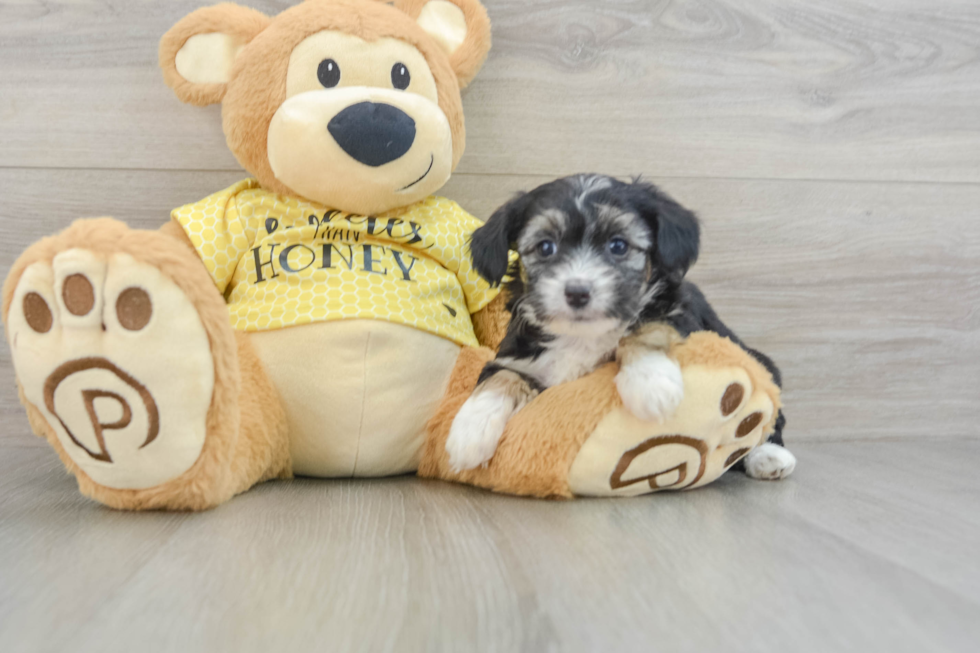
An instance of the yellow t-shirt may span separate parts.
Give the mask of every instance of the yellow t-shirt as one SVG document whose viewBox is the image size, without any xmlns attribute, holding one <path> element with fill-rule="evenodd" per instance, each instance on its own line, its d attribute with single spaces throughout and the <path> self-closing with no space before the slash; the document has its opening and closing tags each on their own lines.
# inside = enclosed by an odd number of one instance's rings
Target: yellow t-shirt
<svg viewBox="0 0 980 653">
<path fill-rule="evenodd" d="M 413 205 L 374 216 L 353 215 L 264 190 L 251 178 L 196 203 L 173 210 L 172 215 L 183 227 L 229 305 L 233 328 L 245 331 L 267 330 L 314 322 L 356 318 L 378 319 L 413 326 L 464 345 L 477 346 L 470 315 L 487 305 L 498 294 L 471 268 L 467 238 L 482 223 L 448 199 L 432 196 Z"/>
</svg>

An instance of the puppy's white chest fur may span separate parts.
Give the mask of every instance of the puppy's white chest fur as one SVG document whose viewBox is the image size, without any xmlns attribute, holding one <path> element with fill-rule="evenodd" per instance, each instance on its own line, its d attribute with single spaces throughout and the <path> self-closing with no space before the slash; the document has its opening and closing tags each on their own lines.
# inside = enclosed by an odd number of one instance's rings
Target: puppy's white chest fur
<svg viewBox="0 0 980 653">
<path fill-rule="evenodd" d="M 546 387 L 550 387 L 577 379 L 593 371 L 600 365 L 613 360 L 618 343 L 625 334 L 625 329 L 615 329 L 602 334 L 568 335 L 559 335 L 544 345 L 545 351 L 534 360 L 518 359 L 500 360 L 504 365 L 533 377 Z"/>
</svg>

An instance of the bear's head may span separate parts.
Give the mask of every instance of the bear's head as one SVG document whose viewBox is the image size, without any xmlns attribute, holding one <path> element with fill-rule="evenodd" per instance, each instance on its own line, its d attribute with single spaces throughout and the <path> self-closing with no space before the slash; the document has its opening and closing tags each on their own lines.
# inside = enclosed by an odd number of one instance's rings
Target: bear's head
<svg viewBox="0 0 980 653">
<path fill-rule="evenodd" d="M 336 209 L 363 214 L 377 213 L 419 201 L 445 184 L 463 154 L 465 133 L 460 91 L 482 67 L 490 46 L 490 24 L 479 0 L 308 0 L 273 17 L 231 3 L 196 10 L 175 25 L 160 41 L 160 62 L 166 81 L 181 101 L 201 106 L 221 102 L 225 137 L 237 160 L 267 189 L 285 195 L 297 195 Z"/>
</svg>

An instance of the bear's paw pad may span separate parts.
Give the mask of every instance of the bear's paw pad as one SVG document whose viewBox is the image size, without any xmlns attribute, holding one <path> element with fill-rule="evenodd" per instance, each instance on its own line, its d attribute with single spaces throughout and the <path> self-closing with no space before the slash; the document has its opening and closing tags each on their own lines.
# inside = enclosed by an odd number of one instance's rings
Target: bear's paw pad
<svg viewBox="0 0 980 653">
<path fill-rule="evenodd" d="M 569 473 L 569 487 L 572 493 L 581 496 L 629 496 L 669 489 L 688 489 L 706 484 L 714 480 L 765 440 L 764 428 L 771 422 L 774 406 L 769 394 L 754 388 L 747 372 L 737 367 L 717 369 L 693 364 L 684 369 L 684 399 L 673 416 L 663 423 L 639 420 L 624 407 L 615 409 L 603 418 L 577 454 Z"/>
<path fill-rule="evenodd" d="M 204 445 L 207 415 L 214 385 L 214 371 L 208 336 L 195 308 L 178 286 L 157 269 L 121 252 L 106 256 L 84 249 L 68 249 L 56 255 L 51 263 L 34 263 L 25 270 L 15 291 L 8 316 L 8 337 L 18 378 L 26 399 L 39 411 L 72 461 L 97 484 L 116 489 L 140 489 L 158 486 L 186 472 L 198 458 Z"/>
</svg>

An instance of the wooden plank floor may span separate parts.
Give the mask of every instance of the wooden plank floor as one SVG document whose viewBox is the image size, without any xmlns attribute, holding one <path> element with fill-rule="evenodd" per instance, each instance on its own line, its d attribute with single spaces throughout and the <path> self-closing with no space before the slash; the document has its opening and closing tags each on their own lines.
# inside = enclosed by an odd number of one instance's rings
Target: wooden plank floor
<svg viewBox="0 0 980 653">
<path fill-rule="evenodd" d="M 759 482 L 734 473 L 701 490 L 629 500 L 532 501 L 408 477 L 374 481 L 299 481 L 268 483 L 206 514 L 129 514 L 112 511 L 81 498 L 51 451 L 8 446 L 0 459 L 0 650 L 145 651 L 619 651 L 930 651 L 975 651 L 980 632 L 979 487 L 975 472 L 980 440 L 940 438 L 931 442 L 808 443 L 796 448 L 803 463 L 794 477 L 782 483 Z"/>
<path fill-rule="evenodd" d="M 105 510 L 81 498 L 44 443 L 29 435 L 5 346 L 0 353 L 0 650 L 384 650 L 973 651 L 980 631 L 980 517 L 975 465 L 980 459 L 980 3 L 972 0 L 488 0 L 495 45 L 484 71 L 465 93 L 467 155 L 443 193 L 483 218 L 514 192 L 561 175 L 588 170 L 620 175 L 644 174 L 701 214 L 704 224 L 704 253 L 692 273 L 730 325 L 783 366 L 790 442 L 801 460 L 794 478 L 764 485 L 736 475 L 697 492 L 620 501 L 534 502 L 408 478 L 369 482 L 300 481 L 266 485 L 202 515 L 131 515 Z M 156 228 L 174 207 L 195 200 L 244 177 L 221 135 L 219 109 L 181 106 L 163 84 L 156 66 L 156 42 L 169 25 L 210 0 L 0 0 L 0 267 L 4 272 L 27 244 L 84 216 L 114 215 L 137 227 Z M 298 0 L 238 0 L 274 15 Z"/>
</svg>

